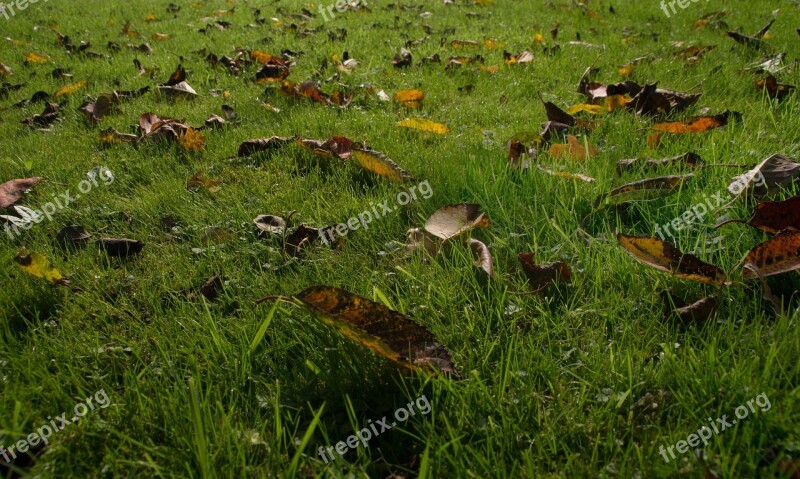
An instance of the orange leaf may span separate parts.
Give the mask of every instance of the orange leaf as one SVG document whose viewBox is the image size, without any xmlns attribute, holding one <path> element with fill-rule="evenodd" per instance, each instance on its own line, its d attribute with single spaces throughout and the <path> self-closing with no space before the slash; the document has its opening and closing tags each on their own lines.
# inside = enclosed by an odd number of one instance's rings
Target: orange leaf
<svg viewBox="0 0 800 479">
<path fill-rule="evenodd" d="M 598 150 L 593 146 L 587 142 L 588 149 L 574 135 L 567 135 L 567 144 L 554 144 L 547 152 L 548 155 L 555 158 L 564 157 L 575 160 L 586 160 L 592 158 L 598 154 Z"/>
</svg>

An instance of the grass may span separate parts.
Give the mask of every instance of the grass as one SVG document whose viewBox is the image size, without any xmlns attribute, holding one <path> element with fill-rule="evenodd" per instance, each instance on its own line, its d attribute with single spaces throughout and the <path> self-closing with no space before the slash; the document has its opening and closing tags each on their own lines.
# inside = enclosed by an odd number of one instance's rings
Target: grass
<svg viewBox="0 0 800 479">
<path fill-rule="evenodd" d="M 116 176 L 16 239 L 0 239 L 0 443 L 7 447 L 102 388 L 111 403 L 55 435 L 26 473 L 38 477 L 589 477 L 704 477 L 704 464 L 719 477 L 782 477 L 777 463 L 800 454 L 800 335 L 796 305 L 783 315 L 774 314 L 753 282 L 722 289 L 717 320 L 690 326 L 662 318 L 661 290 L 697 299 L 716 289 L 677 279 L 635 263 L 614 240 L 613 231 L 645 235 L 726 186 L 732 178 L 776 151 L 800 158 L 800 116 L 796 95 L 778 105 L 755 90 L 745 67 L 762 55 L 737 45 L 719 29 L 692 25 L 703 14 L 725 8 L 728 26 L 751 35 L 775 16 L 768 48 L 797 60 L 800 9 L 790 1 L 698 2 L 668 19 L 656 2 L 589 3 L 596 16 L 570 2 L 497 2 L 481 7 L 466 1 L 369 2 L 370 12 L 346 12 L 326 23 L 320 15 L 306 23 L 293 17 L 307 2 L 185 1 L 174 16 L 160 3 L 50 0 L 0 20 L 3 35 L 25 44 L 0 40 L 0 60 L 14 71 L 5 81 L 26 84 L 0 103 L 0 181 L 39 175 L 48 178 L 19 203 L 35 208 L 79 184 L 93 167 L 107 166 Z M 702 134 L 668 138 L 653 152 L 646 145 L 648 119 L 612 112 L 588 137 L 601 155 L 583 163 L 541 155 L 536 162 L 597 178 L 591 185 L 507 167 L 505 142 L 518 132 L 537 132 L 546 115 L 537 94 L 564 107 L 584 101 L 574 90 L 585 68 L 596 65 L 603 83 L 621 82 L 617 67 L 648 54 L 629 79 L 704 94 L 697 107 L 742 112 L 742 122 Z M 397 195 L 399 185 L 289 147 L 268 158 L 232 159 L 241 141 L 275 135 L 317 138 L 344 135 L 380 150 L 432 187 L 433 195 L 350 234 L 340 250 L 315 245 L 298 262 L 284 256 L 280 243 L 258 237 L 251 222 L 256 215 L 296 213 L 295 220 L 314 226 L 338 223 Z M 463 379 L 399 376 L 391 366 L 291 305 L 253 302 L 264 295 L 293 294 L 315 284 L 334 285 L 387 304 L 430 329 L 446 345 Z M 182 60 L 198 99 L 172 102 L 152 92 L 123 105 L 100 123 L 127 133 L 145 111 L 200 124 L 226 102 L 235 109 L 242 122 L 207 134 L 205 152 L 188 154 L 175 145 L 104 146 L 76 108 L 86 99 L 114 89 L 130 90 L 163 82 Z M 497 278 L 482 283 L 464 246 L 432 261 L 392 252 L 392 244 L 445 204 L 479 203 L 493 227 L 472 233 L 492 249 Z M 316 79 L 328 93 L 340 82 L 357 92 L 348 110 L 289 98 L 209 64 L 197 50 L 232 56 L 236 47 L 279 53 L 283 49 L 301 52 L 289 80 Z M 672 156 L 694 150 L 709 163 L 742 165 L 740 169 L 706 167 L 679 194 L 619 210 L 595 210 L 595 198 L 624 183 L 648 177 L 643 170 L 616 177 L 615 164 L 620 158 Z M 713 218 L 677 236 L 676 245 L 739 276 L 741 259 L 766 237 L 739 224 L 714 232 Z M 764 392 L 772 406 L 712 438 L 699 459 L 691 451 L 667 463 L 658 452 Z M 433 408 L 326 465 L 316 453 L 424 394 Z M 54 245 L 55 233 L 68 224 L 81 224 L 98 237 L 128 237 L 146 242 L 142 256 L 126 261 L 109 259 L 91 247 L 67 254 Z M 39 90 L 50 92 L 78 79 L 89 79 L 88 87 L 66 97 L 61 120 L 46 134 L 19 124 L 43 107 L 7 108 Z M 573 284 L 536 296 L 517 295 L 527 287 L 516 254 L 533 251 L 539 263 L 564 260 L 573 268 Z M 53 287 L 27 275 L 12 261 L 23 245 L 48 257 L 81 291 Z M 411 110 L 367 96 L 359 85 L 371 84 L 391 95 L 404 88 L 421 88 L 426 95 L 422 109 Z M 533 51 L 533 64 L 504 65 L 501 49 L 455 49 L 450 40 L 501 40 L 509 52 Z M 480 54 L 499 72 L 416 64 L 436 52 L 442 57 Z M 106 55 L 109 40 L 123 46 L 107 60 L 70 55 L 58 44 L 48 25 Z M 215 273 L 226 276 L 224 292 L 216 302 L 187 298 L 183 291 L 194 289 Z M 443 137 L 396 127 L 397 120 L 420 116 L 447 123 L 451 132 Z M 692 67 L 673 56 L 675 41 L 718 46 Z M 232 228 L 237 238 L 223 246 L 207 248 L 199 240 L 208 225 Z M 223 182 L 220 193 L 189 192 L 185 182 L 197 171 Z M 361 63 L 351 75 L 338 74 L 329 59 L 346 51 Z M 393 69 L 392 56 L 415 39 L 413 68 Z M 551 56 L 532 43 L 536 32 L 562 48 Z M 22 59 L 30 50 L 51 56 L 49 64 L 24 66 Z M 136 76 L 133 59 L 160 70 L 153 79 Z M 797 67 L 782 71 L 781 81 L 800 85 Z M 198 29 L 219 19 L 232 24 L 226 31 Z M 150 56 L 125 47 L 146 41 L 154 47 Z M 73 80 L 51 79 L 55 66 L 70 70 Z M 796 289 L 797 274 L 779 280 L 790 293 Z M 703 246 L 719 234 L 724 236 L 716 253 Z M 179 226 L 166 231 L 159 219 L 171 215 Z M 589 242 L 579 232 L 580 221 L 588 215 Z M 140 39 L 120 34 L 128 19 Z M 319 30 L 306 36 L 291 28 L 291 23 Z M 746 217 L 751 209 L 740 203 L 730 214 Z M 173 35 L 166 41 L 149 40 L 156 31 Z M 282 110 L 277 114 L 260 106 L 265 100 Z M 214 89 L 230 92 L 227 99 L 209 94 Z M 547 32 L 560 22 L 558 41 Z M 601 48 L 567 43 L 578 38 Z M 254 7 L 266 23 L 255 23 Z"/>
</svg>

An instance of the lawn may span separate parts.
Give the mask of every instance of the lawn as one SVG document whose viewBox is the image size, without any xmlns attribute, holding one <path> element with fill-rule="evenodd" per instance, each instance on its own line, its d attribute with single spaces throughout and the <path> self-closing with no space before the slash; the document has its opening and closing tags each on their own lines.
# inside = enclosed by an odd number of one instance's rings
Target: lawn
<svg viewBox="0 0 800 479">
<path fill-rule="evenodd" d="M 758 265 L 782 273 L 754 280 L 745 267 L 749 251 L 774 236 L 740 222 L 713 228 L 725 219 L 748 219 L 761 201 L 793 199 L 799 186 L 787 180 L 767 198 L 729 192 L 730 182 L 775 153 L 800 161 L 800 104 L 794 89 L 755 86 L 771 74 L 783 85 L 800 85 L 800 6 L 794 1 L 472 0 L 358 1 L 339 12 L 334 2 L 215 0 L 191 2 L 44 0 L 0 14 L 0 183 L 15 186 L 0 190 L 0 230 L 0 471 L 4 477 L 658 478 L 800 478 L 800 324 L 797 232 L 786 232 L 787 253 Z M 661 237 L 680 251 L 661 271 L 636 260 L 628 250 L 662 248 Z M 659 124 L 703 116 L 707 124 L 728 110 L 727 119 L 702 132 L 657 134 Z M 611 193 L 629 182 L 664 177 L 659 188 Z M 643 162 L 689 153 L 700 156 L 704 165 L 681 159 L 654 166 Z M 655 84 L 669 92 L 640 98 L 637 87 Z M 581 79 L 591 66 L 589 95 L 604 91 L 591 106 Z M 420 357 L 420 344 L 438 347 L 438 358 Z M 406 120 L 429 121 L 427 131 L 406 127 Z M 541 125 L 566 111 L 568 125 Z M 686 273 L 690 253 L 703 267 Z M 35 209 L 48 214 L 19 225 Z M 403 93 L 425 99 L 403 102 L 395 95 Z M 620 159 L 640 160 L 618 172 Z M 673 310 L 700 300 L 696 309 Z"/>
</svg>

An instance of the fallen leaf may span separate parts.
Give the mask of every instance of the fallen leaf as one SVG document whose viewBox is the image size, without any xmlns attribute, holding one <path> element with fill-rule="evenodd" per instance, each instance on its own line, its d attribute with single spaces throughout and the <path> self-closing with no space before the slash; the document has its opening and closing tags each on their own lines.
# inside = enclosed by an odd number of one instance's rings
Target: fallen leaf
<svg viewBox="0 0 800 479">
<path fill-rule="evenodd" d="M 299 257 L 304 251 L 307 248 L 313 244 L 319 236 L 319 229 L 308 226 L 302 223 L 295 231 L 286 238 L 284 246 L 284 251 L 289 255 L 293 257 Z"/>
<path fill-rule="evenodd" d="M 72 93 L 78 90 L 86 87 L 88 83 L 86 80 L 81 80 L 74 83 L 63 87 L 56 91 L 53 95 L 54 98 L 58 98 L 58 97 Z"/>
<path fill-rule="evenodd" d="M 265 152 L 270 156 L 277 150 L 290 143 L 295 141 L 296 137 L 279 137 L 275 136 L 270 138 L 260 139 L 255 139 L 246 141 L 241 144 L 238 150 L 237 157 L 245 157 L 250 156 L 256 153 Z"/>
<path fill-rule="evenodd" d="M 141 252 L 145 244 L 139 241 L 125 238 L 102 238 L 95 243 L 101 250 L 105 251 L 108 256 L 122 258 L 141 253 Z"/>
<path fill-rule="evenodd" d="M 519 253 L 518 258 L 528 279 L 531 289 L 531 293 L 535 294 L 541 292 L 552 284 L 567 283 L 571 281 L 571 271 L 568 265 L 563 262 L 558 262 L 542 265 L 538 265 L 534 264 L 534 255 L 531 253 Z"/>
<path fill-rule="evenodd" d="M 800 231 L 787 231 L 753 248 L 746 256 L 742 276 L 746 279 L 754 279 L 781 274 L 800 269 Z"/>
<path fill-rule="evenodd" d="M 428 219 L 424 226 L 425 231 L 444 241 L 454 238 L 475 228 L 489 228 L 491 224 L 490 220 L 480 211 L 481 207 L 476 204 L 452 204 L 439 209 Z"/>
<path fill-rule="evenodd" d="M 606 203 L 612 205 L 618 205 L 633 201 L 646 201 L 670 195 L 679 191 L 685 182 L 695 177 L 693 174 L 679 176 L 679 175 L 661 177 L 642 180 L 630 183 L 622 186 L 611 191 L 606 199 Z"/>
<path fill-rule="evenodd" d="M 697 117 L 688 119 L 682 122 L 678 121 L 671 122 L 657 123 L 652 128 L 656 131 L 677 134 L 696 133 L 700 133 L 727 125 L 730 116 L 737 120 L 742 116 L 735 112 L 726 112 L 718 115 Z"/>
<path fill-rule="evenodd" d="M 760 196 L 777 193 L 784 188 L 789 188 L 800 175 L 800 163 L 794 162 L 786 156 L 781 154 L 772 154 L 753 169 L 734 178 L 728 187 L 728 191 L 735 196 L 745 193 Z"/>
<path fill-rule="evenodd" d="M 43 110 L 42 114 L 37 114 L 22 120 L 22 123 L 31 127 L 43 129 L 51 125 L 58 119 L 59 105 L 55 103 L 50 103 L 48 102 Z"/>
<path fill-rule="evenodd" d="M 473 238 L 468 238 L 467 243 L 469 246 L 477 267 L 481 270 L 486 273 L 487 276 L 492 277 L 493 275 L 492 255 L 487 246 L 482 242 Z"/>
<path fill-rule="evenodd" d="M 677 277 L 694 281 L 718 286 L 732 284 L 726 281 L 726 275 L 719 267 L 703 262 L 693 255 L 682 252 L 670 244 L 657 238 L 629 236 L 618 232 L 617 238 L 621 246 L 635 259 L 644 264 Z"/>
<path fill-rule="evenodd" d="M 408 108 L 416 108 L 420 107 L 425 96 L 423 92 L 419 90 L 413 89 L 407 90 L 402 90 L 397 93 L 394 98 L 394 101 L 400 103 L 404 106 Z"/>
<path fill-rule="evenodd" d="M 82 246 L 88 243 L 92 235 L 83 226 L 75 225 L 70 225 L 62 228 L 56 236 L 56 242 L 62 247 L 75 247 Z"/>
<path fill-rule="evenodd" d="M 112 99 L 107 95 L 101 95 L 93 102 L 84 102 L 78 109 L 86 116 L 87 120 L 93 123 L 99 123 L 103 118 L 111 109 L 113 105 Z"/>
<path fill-rule="evenodd" d="M 182 147 L 187 151 L 199 152 L 205 150 L 205 136 L 194 128 L 188 128 L 179 135 L 178 140 Z"/>
<path fill-rule="evenodd" d="M 456 374 L 451 360 L 446 350 L 430 331 L 414 322 L 402 314 L 370 300 L 339 288 L 326 286 L 313 286 L 293 297 L 314 313 L 315 317 L 327 325 L 335 327 L 342 335 L 368 348 L 391 361 L 402 368 L 415 371 L 426 371 L 430 367 L 442 373 Z"/>
<path fill-rule="evenodd" d="M 437 123 L 426 119 L 411 119 L 409 118 L 397 123 L 398 126 L 443 135 L 447 134 L 450 131 L 446 124 Z"/>
<path fill-rule="evenodd" d="M 553 144 L 547 152 L 548 155 L 555 158 L 566 157 L 573 160 L 580 161 L 584 161 L 592 158 L 599 153 L 597 149 L 594 146 L 587 142 L 587 147 L 582 143 L 573 135 L 567 135 L 567 144 Z"/>
<path fill-rule="evenodd" d="M 356 162 L 365 169 L 379 175 L 390 179 L 394 181 L 401 182 L 408 180 L 413 180 L 413 177 L 404 170 L 396 163 L 388 157 L 382 153 L 374 150 L 363 148 L 358 148 L 353 150 L 353 157 Z"/>
<path fill-rule="evenodd" d="M 643 161 L 636 159 L 622 159 L 617 162 L 617 171 L 621 176 L 623 172 L 632 170 L 641 166 L 645 169 L 652 169 L 675 165 L 686 165 L 692 168 L 696 168 L 704 164 L 700 156 L 691 152 L 686 153 L 675 157 L 660 159 L 647 159 Z"/>
<path fill-rule="evenodd" d="M 26 193 L 34 186 L 45 179 L 41 177 L 33 177 L 29 178 L 10 180 L 0 185 L 0 208 L 5 208 L 10 206 L 17 202 Z"/>
<path fill-rule="evenodd" d="M 253 221 L 257 228 L 261 231 L 277 235 L 283 235 L 287 227 L 287 221 L 282 217 L 270 215 L 258 215 Z"/>
<path fill-rule="evenodd" d="M 191 189 L 199 189 L 204 188 L 211 193 L 218 193 L 221 189 L 222 181 L 218 180 L 212 180 L 203 176 L 202 172 L 196 172 L 187 182 L 187 187 Z"/>
<path fill-rule="evenodd" d="M 23 248 L 14 259 L 22 268 L 25 272 L 35 277 L 45 279 L 54 285 L 67 286 L 71 283 L 62 276 L 62 275 L 50 262 L 44 255 L 35 252 L 27 254 L 27 251 Z"/>
<path fill-rule="evenodd" d="M 768 96 L 773 99 L 780 101 L 784 99 L 796 90 L 796 87 L 788 84 L 778 83 L 775 77 L 769 74 L 765 79 L 755 80 L 756 91 L 761 91 L 765 90 Z"/>
<path fill-rule="evenodd" d="M 49 57 L 46 55 L 39 54 L 35 52 L 30 52 L 25 55 L 23 62 L 26 64 L 34 63 L 41 64 L 49 62 Z"/>
<path fill-rule="evenodd" d="M 668 292 L 664 292 L 663 297 L 665 304 L 665 319 L 671 317 L 676 317 L 681 320 L 687 322 L 701 322 L 707 320 L 718 311 L 718 300 L 713 296 L 707 297 L 689 305 L 676 305 L 673 309 L 671 297 Z"/>
</svg>

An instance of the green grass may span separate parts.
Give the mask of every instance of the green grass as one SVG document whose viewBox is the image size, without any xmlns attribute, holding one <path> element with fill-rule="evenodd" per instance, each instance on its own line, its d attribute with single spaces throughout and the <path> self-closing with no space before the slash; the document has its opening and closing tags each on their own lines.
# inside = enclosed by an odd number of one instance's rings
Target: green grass
<svg viewBox="0 0 800 479">
<path fill-rule="evenodd" d="M 798 60 L 800 9 L 791 1 L 697 2 L 668 19 L 655 1 L 641 2 L 589 2 L 598 19 L 568 1 L 502 1 L 481 8 L 467 1 L 369 2 L 371 13 L 347 12 L 326 23 L 319 15 L 305 25 L 319 31 L 306 37 L 287 27 L 306 2 L 186 1 L 174 17 L 161 2 L 49 1 L 0 20 L 1 33 L 26 45 L 0 40 L 0 60 L 14 71 L 3 80 L 26 85 L 0 101 L 0 182 L 34 175 L 48 178 L 18 204 L 35 208 L 77 185 L 93 167 L 106 166 L 116 174 L 114 184 L 98 187 L 16 239 L 0 238 L 0 443 L 7 447 L 102 388 L 112 403 L 55 435 L 28 473 L 37 477 L 384 477 L 683 477 L 704 478 L 704 467 L 691 451 L 666 464 L 658 452 L 764 392 L 772 406 L 714 437 L 704 450 L 705 462 L 720 478 L 778 477 L 777 460 L 800 456 L 800 333 L 796 304 L 788 315 L 774 315 L 754 282 L 722 289 L 717 320 L 691 327 L 663 318 L 659 292 L 668 288 L 695 300 L 717 290 L 677 279 L 634 262 L 613 238 L 616 231 L 645 235 L 727 185 L 730 179 L 775 151 L 800 158 L 800 111 L 796 95 L 777 105 L 756 91 L 744 67 L 762 55 L 738 46 L 719 29 L 692 26 L 701 15 L 727 7 L 728 26 L 751 35 L 775 16 L 768 48 L 787 53 L 787 64 Z M 602 153 L 584 164 L 542 155 L 536 162 L 597 178 L 591 185 L 507 167 L 505 142 L 516 133 L 537 131 L 546 114 L 537 94 L 564 107 L 584 101 L 575 91 L 583 70 L 594 63 L 604 84 L 621 81 L 617 67 L 647 54 L 629 79 L 704 94 L 696 108 L 742 112 L 742 122 L 700 135 L 667 138 L 655 153 L 646 147 L 648 120 L 623 111 L 611 114 L 587 137 Z M 258 237 L 251 219 L 260 214 L 295 214 L 295 221 L 317 226 L 338 223 L 398 194 L 399 185 L 289 147 L 268 158 L 232 159 L 241 141 L 275 135 L 321 138 L 342 134 L 387 154 L 420 180 L 428 180 L 435 194 L 351 234 L 340 250 L 315 245 L 298 262 L 284 256 L 280 243 Z M 391 366 L 293 306 L 253 303 L 264 295 L 293 294 L 315 284 L 334 285 L 387 304 L 433 331 L 448 349 L 463 378 L 401 377 Z M 105 146 L 77 109 L 84 100 L 114 89 L 131 90 L 164 82 L 182 58 L 198 99 L 172 102 L 152 92 L 123 105 L 99 125 L 128 132 L 144 112 L 184 119 L 196 127 L 227 102 L 242 122 L 207 134 L 206 151 L 190 155 L 171 145 Z M 472 233 L 491 247 L 497 278 L 482 283 L 464 246 L 432 261 L 391 252 L 391 245 L 445 204 L 478 202 L 491 220 L 493 228 Z M 197 50 L 232 56 L 235 48 L 301 51 L 289 80 L 316 79 L 327 93 L 340 81 L 357 94 L 349 110 L 284 97 L 252 81 L 253 71 L 238 78 L 210 65 Z M 618 178 L 614 167 L 620 158 L 673 156 L 692 150 L 712 164 L 742 164 L 741 169 L 706 167 L 679 194 L 623 209 L 594 211 L 595 198 L 624 183 L 656 175 L 640 170 Z M 675 244 L 689 252 L 722 233 L 721 251 L 699 254 L 740 279 L 740 259 L 766 237 L 740 224 L 715 232 L 713 218 L 680 234 Z M 425 393 L 433 412 L 418 416 L 326 466 L 315 453 Z M 50 78 L 54 67 L 64 67 L 89 87 L 66 97 L 61 120 L 46 134 L 19 124 L 44 106 L 6 108 L 40 90 L 52 93 L 70 81 Z M 142 256 L 126 261 L 110 260 L 91 247 L 67 254 L 54 245 L 55 233 L 68 224 L 81 224 L 98 237 L 128 237 L 146 242 Z M 540 295 L 525 297 L 526 281 L 515 255 L 533 251 L 539 263 L 564 260 L 574 269 L 572 285 Z M 52 287 L 24 273 L 12 260 L 23 245 L 50 258 L 80 291 Z M 411 111 L 366 95 L 360 85 L 371 84 L 391 95 L 403 88 L 420 88 L 427 94 L 421 109 Z M 450 40 L 500 39 L 509 52 L 533 51 L 535 63 L 504 66 L 501 49 L 453 49 Z M 110 40 L 124 47 L 107 60 L 70 55 L 58 45 L 49 25 L 105 55 Z M 437 52 L 442 57 L 481 54 L 497 73 L 416 63 Z M 211 304 L 184 296 L 216 273 L 226 276 L 224 294 Z M 396 122 L 409 116 L 446 122 L 452 131 L 443 137 L 396 127 Z M 673 40 L 718 46 L 692 67 L 674 56 Z M 197 249 L 207 226 L 232 227 L 238 238 L 222 247 Z M 185 182 L 197 171 L 224 182 L 218 194 L 188 191 Z M 560 24 L 558 53 L 546 56 L 532 39 Z M 337 74 L 329 59 L 346 51 L 361 63 L 352 75 Z M 410 40 L 414 67 L 393 69 L 391 57 Z M 49 64 L 23 66 L 23 56 L 32 50 L 52 57 Z M 154 79 L 136 76 L 133 59 L 161 69 Z M 233 24 L 225 31 L 196 32 L 218 18 Z M 789 293 L 797 289 L 796 272 L 777 280 Z M 798 69 L 790 66 L 779 80 L 800 85 Z M 150 41 L 154 54 L 146 56 L 125 46 Z M 168 215 L 178 219 L 178 230 L 165 231 L 159 220 Z M 133 39 L 120 34 L 127 19 L 142 37 Z M 591 212 L 586 229 L 595 239 L 585 242 L 578 227 Z M 577 36 L 604 49 L 567 44 Z M 740 202 L 731 214 L 746 217 L 751 209 Z M 156 31 L 174 36 L 163 42 L 149 40 Z M 212 88 L 231 92 L 228 100 L 210 95 Z M 283 110 L 276 114 L 260 106 L 264 100 Z M 266 24 L 256 24 L 252 9 L 259 8 Z M 233 13 L 217 18 L 213 12 L 233 7 Z M 637 41 L 622 42 L 624 33 L 640 35 Z M 344 41 L 328 37 L 346 28 Z M 650 393 L 658 408 L 645 408 Z"/>
</svg>

